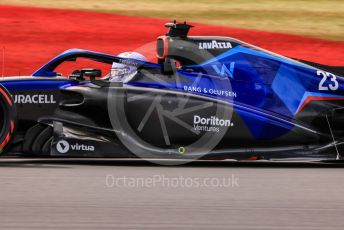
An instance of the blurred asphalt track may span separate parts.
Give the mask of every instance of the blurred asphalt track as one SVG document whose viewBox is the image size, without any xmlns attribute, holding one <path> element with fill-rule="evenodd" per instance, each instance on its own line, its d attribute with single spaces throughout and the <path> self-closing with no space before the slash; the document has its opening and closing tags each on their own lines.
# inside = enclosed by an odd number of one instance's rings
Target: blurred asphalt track
<svg viewBox="0 0 344 230">
<path fill-rule="evenodd" d="M 344 176 L 343 169 L 344 165 L 291 163 L 266 163 L 204 162 L 172 167 L 162 167 L 139 161 L 91 160 L 38 160 L 28 159 L 24 160 L 0 159 L 0 229 L 164 229 L 265 229 L 306 229 L 310 230 L 343 229 L 344 197 Z M 116 178 L 152 178 L 157 175 L 169 178 L 214 178 L 233 177 L 238 178 L 237 186 L 229 187 L 188 187 L 182 186 L 170 187 L 159 184 L 149 187 L 106 186 L 106 178 L 110 175 Z"/>
</svg>

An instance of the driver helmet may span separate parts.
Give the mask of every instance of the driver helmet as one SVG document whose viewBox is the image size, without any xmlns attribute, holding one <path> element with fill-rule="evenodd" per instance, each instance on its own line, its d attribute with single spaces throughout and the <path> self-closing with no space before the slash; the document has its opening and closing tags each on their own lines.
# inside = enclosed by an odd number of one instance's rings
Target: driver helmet
<svg viewBox="0 0 344 230">
<path fill-rule="evenodd" d="M 124 81 L 130 76 L 136 75 L 135 74 L 137 70 L 137 67 L 118 63 L 113 62 L 110 73 L 110 81 Z M 138 60 L 143 61 L 147 61 L 146 57 L 139 53 L 135 52 L 124 52 L 117 55 L 118 57 L 135 59 Z"/>
</svg>

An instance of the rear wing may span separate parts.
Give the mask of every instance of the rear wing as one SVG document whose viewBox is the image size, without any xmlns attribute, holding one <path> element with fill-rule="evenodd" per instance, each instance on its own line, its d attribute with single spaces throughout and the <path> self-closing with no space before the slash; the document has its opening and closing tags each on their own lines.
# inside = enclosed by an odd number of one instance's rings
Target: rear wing
<svg viewBox="0 0 344 230">
<path fill-rule="evenodd" d="M 77 49 L 71 49 L 62 53 L 54 58 L 46 64 L 33 73 L 32 76 L 37 77 L 53 77 L 57 76 L 57 73 L 53 71 L 61 64 L 66 61 L 76 60 L 78 58 L 84 58 L 92 60 L 99 62 L 110 64 L 114 63 L 119 63 L 131 66 L 134 66 L 138 68 L 152 68 L 161 69 L 161 65 L 149 62 L 128 58 L 124 58 L 108 54 L 97 52 L 87 50 Z"/>
</svg>

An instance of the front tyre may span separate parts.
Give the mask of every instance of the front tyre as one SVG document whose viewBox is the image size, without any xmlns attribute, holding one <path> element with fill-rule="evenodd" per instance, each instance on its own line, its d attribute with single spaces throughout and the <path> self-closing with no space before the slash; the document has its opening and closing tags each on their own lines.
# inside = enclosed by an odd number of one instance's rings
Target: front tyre
<svg viewBox="0 0 344 230">
<path fill-rule="evenodd" d="M 8 147 L 10 143 L 13 138 L 16 126 L 16 111 L 14 102 L 8 91 L 0 84 L 0 154 L 4 153 Z"/>
</svg>

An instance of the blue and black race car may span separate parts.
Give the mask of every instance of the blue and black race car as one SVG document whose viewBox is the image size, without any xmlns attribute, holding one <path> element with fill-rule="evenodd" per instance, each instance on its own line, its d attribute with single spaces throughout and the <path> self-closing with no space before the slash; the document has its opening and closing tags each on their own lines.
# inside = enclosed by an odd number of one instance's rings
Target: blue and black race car
<svg viewBox="0 0 344 230">
<path fill-rule="evenodd" d="M 149 62 L 79 49 L 69 50 L 59 55 L 28 77 L 6 77 L 1 82 L 0 94 L 2 127 L 0 143 L 6 154 L 17 154 L 29 156 L 94 157 L 106 157 L 125 158 L 132 157 L 149 158 L 198 159 L 266 159 L 270 160 L 297 159 L 328 160 L 339 159 L 343 156 L 344 126 L 344 68 L 327 66 L 300 60 L 296 60 L 281 56 L 235 39 L 226 37 L 188 36 L 191 26 L 185 23 L 167 23 L 168 32 L 157 39 L 157 63 Z M 63 63 L 78 59 L 87 59 L 106 64 L 120 63 L 138 69 L 133 76 L 112 80 L 107 76 L 102 76 L 101 70 L 88 68 L 76 70 L 67 78 L 54 71 Z"/>
</svg>

